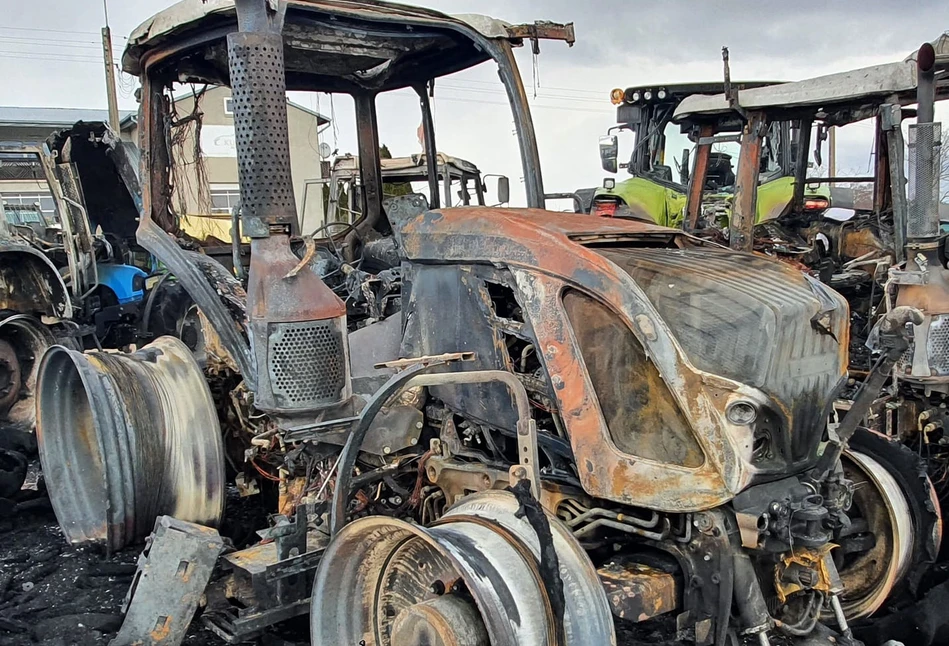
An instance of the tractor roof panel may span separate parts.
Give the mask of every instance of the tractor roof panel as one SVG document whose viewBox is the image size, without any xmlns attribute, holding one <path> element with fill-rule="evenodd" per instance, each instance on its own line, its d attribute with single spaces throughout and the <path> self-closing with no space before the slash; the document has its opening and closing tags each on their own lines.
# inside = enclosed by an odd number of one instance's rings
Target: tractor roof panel
<svg viewBox="0 0 949 646">
<path fill-rule="evenodd" d="M 485 46 L 493 40 L 506 40 L 517 46 L 522 40 L 507 23 L 486 16 L 468 15 L 453 17 L 431 10 L 386 2 L 365 0 L 288 0 L 283 30 L 288 89 L 352 92 L 366 89 L 384 91 L 415 85 L 480 64 L 491 57 Z M 157 14 L 133 31 L 122 59 L 123 70 L 137 76 L 151 60 L 157 63 L 156 73 L 167 75 L 169 81 L 229 84 L 225 35 L 238 29 L 233 0 L 184 0 Z"/>
</svg>

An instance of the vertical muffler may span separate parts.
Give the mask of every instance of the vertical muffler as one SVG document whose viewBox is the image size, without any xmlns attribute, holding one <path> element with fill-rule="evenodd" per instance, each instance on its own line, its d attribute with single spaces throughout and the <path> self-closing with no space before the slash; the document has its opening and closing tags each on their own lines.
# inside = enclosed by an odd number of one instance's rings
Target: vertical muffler
<svg viewBox="0 0 949 646">
<path fill-rule="evenodd" d="M 236 0 L 239 31 L 229 34 L 227 39 L 241 199 L 242 231 L 252 238 L 248 291 L 249 336 L 257 372 L 255 407 L 278 416 L 294 416 L 330 408 L 349 400 L 350 387 L 345 305 L 309 266 L 291 252 L 290 237 L 298 228 L 290 164 L 282 27 L 285 2 L 273 3 L 264 0 Z"/>
<path fill-rule="evenodd" d="M 907 189 L 906 248 L 906 270 L 890 274 L 898 288 L 896 304 L 914 307 L 922 311 L 925 318 L 921 324 L 914 326 L 914 342 L 896 365 L 896 372 L 902 379 L 922 385 L 937 386 L 944 392 L 949 392 L 949 272 L 943 264 L 941 249 L 943 243 L 938 212 L 941 168 L 941 124 L 933 121 L 934 116 L 936 56 L 932 44 L 926 43 L 917 51 L 917 123 L 909 126 L 908 152 L 909 178 Z"/>
<path fill-rule="evenodd" d="M 98 543 L 114 551 L 148 536 L 158 516 L 165 515 L 205 525 L 217 526 L 223 512 L 225 467 L 221 432 L 214 403 L 202 372 L 184 342 L 166 335 L 133 353 L 99 352 L 83 353 L 60 346 L 49 348 L 40 365 L 37 399 L 37 436 L 41 463 L 55 515 L 69 543 Z"/>
</svg>

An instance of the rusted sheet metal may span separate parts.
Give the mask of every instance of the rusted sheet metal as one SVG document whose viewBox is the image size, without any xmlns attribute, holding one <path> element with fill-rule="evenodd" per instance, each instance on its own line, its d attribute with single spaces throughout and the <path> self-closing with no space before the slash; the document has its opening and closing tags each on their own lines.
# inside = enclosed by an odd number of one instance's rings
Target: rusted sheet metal
<svg viewBox="0 0 949 646">
<path fill-rule="evenodd" d="M 527 24 L 511 25 L 507 27 L 507 33 L 512 38 L 533 40 L 542 39 L 562 40 L 572 46 L 575 42 L 575 34 L 573 24 L 571 23 L 565 25 L 546 21 L 538 21 L 532 24 Z"/>
<path fill-rule="evenodd" d="M 612 613 L 622 619 L 634 622 L 641 622 L 676 609 L 677 605 L 677 592 L 674 575 L 637 563 L 626 564 L 611 562 L 598 569 L 597 573 L 606 592 Z"/>
<path fill-rule="evenodd" d="M 526 209 L 467 208 L 430 211 L 393 225 L 407 259 L 419 262 L 483 263 L 510 267 L 524 300 L 522 306 L 532 325 L 570 439 L 584 489 L 593 496 L 668 512 L 698 511 L 723 504 L 750 483 L 757 470 L 751 463 L 752 448 L 744 439 L 748 430 L 731 425 L 723 415 L 728 402 L 739 397 L 759 401 L 765 396 L 758 390 L 695 368 L 648 297 L 628 273 L 596 251 L 573 240 L 599 242 L 655 238 L 659 247 L 662 242 L 686 244 L 681 232 L 637 221 L 590 218 Z M 558 298 L 570 286 L 595 295 L 627 321 L 687 417 L 706 460 L 699 467 L 689 468 L 637 458 L 619 451 L 609 435 L 573 338 L 573 332 Z M 836 368 L 841 379 L 846 369 L 847 327 L 839 325 L 840 341 Z M 794 268 L 777 264 L 774 270 L 799 286 L 806 279 Z"/>
</svg>

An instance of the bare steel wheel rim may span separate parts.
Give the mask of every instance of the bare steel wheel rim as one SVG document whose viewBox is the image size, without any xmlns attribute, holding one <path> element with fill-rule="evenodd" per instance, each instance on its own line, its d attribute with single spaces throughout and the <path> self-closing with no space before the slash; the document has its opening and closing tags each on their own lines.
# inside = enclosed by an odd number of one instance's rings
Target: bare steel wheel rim
<svg viewBox="0 0 949 646">
<path fill-rule="evenodd" d="M 859 451 L 848 450 L 842 459 L 845 475 L 855 483 L 853 514 L 858 522 L 866 521 L 868 530 L 875 536 L 875 544 L 868 549 L 846 557 L 840 573 L 844 586 L 841 601 L 845 615 L 852 620 L 870 616 L 881 607 L 894 588 L 906 573 L 911 562 L 915 530 L 909 503 L 894 477 L 875 459 Z"/>
<path fill-rule="evenodd" d="M 436 526 L 425 528 L 396 519 L 377 516 L 358 519 L 342 529 L 325 552 L 315 580 L 311 605 L 311 642 L 316 645 L 366 642 L 366 646 L 400 646 L 404 643 L 430 643 L 441 646 L 485 646 L 489 644 L 508 644 L 512 646 L 548 646 L 552 629 L 549 602 L 538 573 L 533 530 L 515 531 L 521 521 L 513 517 L 518 502 L 508 493 L 493 492 L 469 496 L 458 505 Z M 566 603 L 563 623 L 568 627 L 565 646 L 615 645 L 611 613 L 592 564 L 566 528 L 553 518 L 554 547 L 560 560 Z"/>
</svg>

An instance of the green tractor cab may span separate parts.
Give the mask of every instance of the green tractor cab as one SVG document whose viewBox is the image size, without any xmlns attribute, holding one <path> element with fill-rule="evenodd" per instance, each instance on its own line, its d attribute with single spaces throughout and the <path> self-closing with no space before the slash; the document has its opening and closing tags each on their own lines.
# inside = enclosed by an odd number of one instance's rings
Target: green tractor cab
<svg viewBox="0 0 949 646">
<path fill-rule="evenodd" d="M 613 174 L 624 168 L 632 177 L 619 181 L 609 177 L 595 192 L 590 212 L 594 215 L 637 219 L 677 228 L 683 225 L 692 168 L 693 150 L 702 137 L 698 130 L 672 122 L 677 109 L 684 99 L 698 95 L 714 95 L 724 92 L 724 82 L 642 86 L 612 90 L 611 100 L 617 107 L 617 124 L 600 141 L 600 153 L 603 169 Z M 791 202 L 793 195 L 793 124 L 789 122 L 774 123 L 761 159 L 761 180 L 758 190 L 757 222 L 764 222 L 779 216 Z M 737 135 L 718 133 L 707 163 L 704 190 L 710 224 L 727 224 L 736 182 L 735 168 L 738 155 Z M 619 140 L 615 131 L 628 131 L 634 134 L 634 147 L 628 162 L 619 164 Z M 829 206 L 830 196 L 826 188 L 814 186 L 808 189 L 807 197 L 822 208 Z M 738 89 L 764 87 L 775 83 L 762 81 L 731 84 Z M 674 150 L 681 150 L 681 157 L 673 157 L 669 158 Z"/>
</svg>

